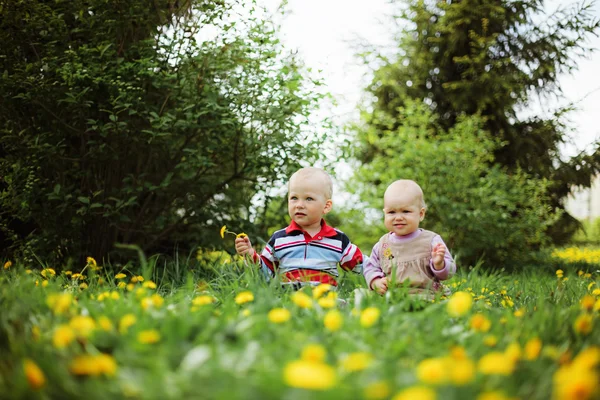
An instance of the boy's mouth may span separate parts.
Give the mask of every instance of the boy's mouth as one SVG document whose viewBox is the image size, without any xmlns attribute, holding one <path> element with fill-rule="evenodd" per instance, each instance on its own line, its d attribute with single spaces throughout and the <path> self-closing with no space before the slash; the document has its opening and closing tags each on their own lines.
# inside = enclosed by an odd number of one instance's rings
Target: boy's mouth
<svg viewBox="0 0 600 400">
<path fill-rule="evenodd" d="M 295 213 L 295 216 L 306 216 L 306 214 L 302 213 Z"/>
</svg>

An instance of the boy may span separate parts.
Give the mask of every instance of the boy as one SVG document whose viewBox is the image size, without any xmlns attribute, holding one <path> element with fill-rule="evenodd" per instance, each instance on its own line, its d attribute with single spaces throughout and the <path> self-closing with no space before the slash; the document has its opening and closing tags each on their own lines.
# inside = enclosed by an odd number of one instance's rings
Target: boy
<svg viewBox="0 0 600 400">
<path fill-rule="evenodd" d="M 344 270 L 361 273 L 363 257 L 361 252 L 344 233 L 329 226 L 322 217 L 332 209 L 332 200 L 333 184 L 330 176 L 320 168 L 309 167 L 300 169 L 291 176 L 288 185 L 288 212 L 292 221 L 289 226 L 274 233 L 260 255 L 253 249 L 248 237 L 237 238 L 235 242 L 237 253 L 241 255 L 249 254 L 254 261 L 259 263 L 262 272 L 269 281 L 277 272 L 281 277 L 282 285 L 298 289 L 306 285 L 330 284 L 337 287 L 337 263 Z"/>
</svg>

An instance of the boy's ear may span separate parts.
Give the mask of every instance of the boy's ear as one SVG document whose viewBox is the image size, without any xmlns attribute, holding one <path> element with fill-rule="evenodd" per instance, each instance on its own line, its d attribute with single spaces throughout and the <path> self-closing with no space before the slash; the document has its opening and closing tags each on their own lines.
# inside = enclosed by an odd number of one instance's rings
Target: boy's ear
<svg viewBox="0 0 600 400">
<path fill-rule="evenodd" d="M 424 217 L 426 213 L 426 209 L 425 208 L 421 208 L 420 211 L 420 215 L 419 220 L 422 221 L 423 221 Z"/>
<path fill-rule="evenodd" d="M 331 199 L 326 200 L 326 201 L 323 213 L 326 214 L 332 210 L 332 207 L 333 203 Z"/>
</svg>

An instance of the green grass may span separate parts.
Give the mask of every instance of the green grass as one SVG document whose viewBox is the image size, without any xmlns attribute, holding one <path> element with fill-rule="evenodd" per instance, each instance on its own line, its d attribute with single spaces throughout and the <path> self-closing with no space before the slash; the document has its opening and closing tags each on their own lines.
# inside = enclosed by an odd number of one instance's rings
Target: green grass
<svg viewBox="0 0 600 400">
<path fill-rule="evenodd" d="M 447 283 L 453 291 L 471 292 L 475 298 L 472 309 L 460 317 L 451 317 L 447 311 L 448 300 L 441 299 L 422 308 L 397 289 L 385 297 L 366 297 L 360 305 L 355 304 L 353 289 L 365 286 L 361 277 L 344 275 L 337 295 L 347 303 L 335 303 L 344 320 L 341 329 L 331 332 L 324 325 L 323 318 L 330 310 L 315 304 L 309 309 L 299 308 L 291 299 L 292 293 L 264 283 L 257 271 L 238 263 L 208 264 L 191 272 L 187 266 L 155 257 L 141 263 L 145 280 L 157 283 L 157 289 L 143 288 L 143 283 L 134 283 L 132 291 L 117 288 L 119 280 L 102 268 L 94 271 L 88 266 L 84 271 L 88 287 L 84 289 L 63 273 L 50 278 L 45 288 L 39 270 L 27 273 L 21 264 L 0 272 L 0 398 L 106 399 L 111 398 L 167 399 L 366 399 L 365 388 L 383 381 L 390 393 L 380 398 L 392 398 L 404 389 L 416 385 L 430 387 L 440 399 L 469 399 L 490 391 L 502 391 L 505 395 L 526 399 L 548 399 L 553 397 L 553 377 L 560 366 L 587 348 L 600 345 L 599 311 L 589 311 L 594 321 L 593 330 L 587 334 L 575 332 L 574 321 L 582 314 L 581 299 L 600 285 L 599 273 L 590 268 L 591 276 L 578 275 L 576 270 L 565 272 L 566 281 L 559 279 L 550 268 L 531 268 L 519 273 L 488 273 L 477 268 L 460 272 Z M 468 384 L 418 382 L 417 369 L 422 360 L 448 356 L 458 345 L 475 366 L 484 355 L 518 344 L 521 349 L 532 338 L 539 338 L 543 344 L 541 353 L 529 361 L 523 352 L 510 375 L 490 375 L 477 370 Z M 306 344 L 317 344 L 327 349 L 324 363 L 334 369 L 336 383 L 328 390 L 311 390 L 292 387 L 284 377 L 284 370 L 289 363 L 300 359 Z M 116 363 L 114 374 L 95 376 L 73 374 L 72 365 L 78 355 L 108 353 Z M 59 326 L 71 324 L 75 316 L 91 316 L 96 327 L 87 337 L 83 334 L 64 348 L 56 348 L 53 339 Z M 31 388 L 25 376 L 23 364 L 29 358 L 42 370 L 46 381 L 37 391 Z M 71 293 L 75 300 L 65 312 L 56 315 L 47 298 L 58 293 Z M 348 371 L 344 359 L 351 353 L 367 353 L 371 360 L 367 367 L 358 371 Z M 379 309 L 382 314 L 373 326 L 363 327 L 360 321 L 360 312 L 370 306 Z M 289 321 L 278 324 L 269 321 L 268 312 L 280 306 L 292 312 Z M 492 323 L 488 332 L 479 332 L 470 327 L 471 316 L 480 313 Z M 149 330 L 159 332 L 160 341 L 144 345 L 138 341 L 138 333 Z M 164 299 L 164 303 L 144 309 L 141 303 L 156 292 Z M 235 296 L 242 291 L 252 291 L 255 300 L 241 305 L 235 303 Z M 216 303 L 195 307 L 191 301 L 200 295 L 214 296 Z M 119 330 L 119 321 L 127 314 L 134 315 L 137 321 L 126 330 Z M 98 323 L 101 319 L 110 321 L 114 329 L 103 330 Z M 98 299 L 106 292 L 119 294 L 117 299 Z M 598 378 L 598 364 L 588 370 L 593 378 Z M 123 268 L 129 282 L 133 271 Z M 497 343 L 490 348 L 490 340 L 495 338 Z"/>
</svg>

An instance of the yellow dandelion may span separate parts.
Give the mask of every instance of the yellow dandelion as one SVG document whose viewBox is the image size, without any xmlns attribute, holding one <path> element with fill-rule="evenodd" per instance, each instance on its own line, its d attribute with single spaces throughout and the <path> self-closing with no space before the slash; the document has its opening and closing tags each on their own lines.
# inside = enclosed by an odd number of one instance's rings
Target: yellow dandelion
<svg viewBox="0 0 600 400">
<path fill-rule="evenodd" d="M 313 294 L 313 298 L 317 299 L 321 298 L 324 294 L 331 290 L 333 286 L 329 284 L 319 284 L 319 285 L 313 288 L 312 293 Z"/>
<path fill-rule="evenodd" d="M 226 231 L 226 225 L 223 225 L 220 230 L 220 235 L 222 239 L 224 239 L 224 235 Z"/>
<path fill-rule="evenodd" d="M 80 284 L 79 287 L 81 289 L 86 289 L 88 288 L 88 284 L 84 282 Z"/>
<path fill-rule="evenodd" d="M 369 307 L 367 308 L 361 312 L 360 317 L 360 323 L 362 327 L 368 328 L 372 326 L 377 322 L 379 318 L 381 313 L 379 309 L 374 307 Z"/>
<path fill-rule="evenodd" d="M 361 371 L 369 367 L 373 362 L 373 357 L 370 353 L 364 352 L 357 352 L 355 353 L 351 353 L 341 360 L 340 365 L 342 369 L 348 372 L 354 372 Z"/>
<path fill-rule="evenodd" d="M 318 303 L 321 308 L 327 308 L 325 309 L 333 308 L 335 307 L 337 303 L 337 299 L 338 295 L 337 292 L 332 292 L 332 291 L 328 293 L 327 294 L 327 295 L 317 300 Z"/>
<path fill-rule="evenodd" d="M 491 347 L 495 347 L 498 341 L 497 337 L 493 335 L 488 335 L 484 337 L 483 342 L 486 346 Z"/>
<path fill-rule="evenodd" d="M 525 309 L 524 311 L 521 307 L 521 309 L 516 309 L 518 310 L 514 311 L 514 316 L 518 318 L 520 318 L 524 316 L 525 314 Z"/>
<path fill-rule="evenodd" d="M 391 400 L 436 400 L 437 398 L 436 392 L 432 389 L 428 387 L 422 386 L 413 386 L 403 390 L 394 396 Z"/>
<path fill-rule="evenodd" d="M 55 276 L 56 274 L 55 270 L 51 268 L 46 268 L 41 271 L 41 275 L 45 278 L 49 277 L 50 276 Z"/>
<path fill-rule="evenodd" d="M 454 359 L 450 360 L 447 364 L 447 369 L 448 367 L 450 381 L 454 384 L 460 386 L 468 384 L 472 382 L 475 378 L 476 370 L 475 363 L 471 360 L 467 358 L 462 359 Z"/>
<path fill-rule="evenodd" d="M 524 354 L 525 352 L 525 359 L 530 360 L 534 360 L 538 358 L 540 353 L 542 349 L 542 341 L 538 338 L 537 337 L 529 340 L 525 345 Z"/>
<path fill-rule="evenodd" d="M 508 356 L 504 353 L 500 352 L 491 352 L 481 357 L 478 363 L 478 370 L 482 373 L 486 375 L 503 375 L 507 376 L 513 373 L 515 366 L 515 362 Z"/>
<path fill-rule="evenodd" d="M 593 399 L 599 388 L 600 377 L 598 373 L 591 369 L 581 368 L 576 365 L 568 364 L 560 367 L 553 376 L 553 391 L 554 397 L 558 400 L 574 400 L 572 399 L 582 400 Z"/>
<path fill-rule="evenodd" d="M 337 377 L 334 369 L 327 364 L 303 360 L 289 362 L 285 367 L 283 373 L 284 381 L 287 385 L 292 387 L 313 390 L 327 390 L 333 388 L 337 382 Z"/>
<path fill-rule="evenodd" d="M 580 305 L 581 303 L 581 308 L 586 311 L 592 311 L 594 307 L 595 302 L 595 298 L 593 296 L 589 295 L 585 295 L 581 300 Z"/>
<path fill-rule="evenodd" d="M 6 261 L 3 266 L 3 267 L 6 271 L 8 269 L 12 266 L 12 262 L 9 260 L 10 261 Z"/>
<path fill-rule="evenodd" d="M 76 316 L 71 319 L 69 323 L 69 327 L 75 332 L 76 336 L 86 338 L 90 336 L 95 329 L 96 325 L 92 317 L 86 316 Z"/>
<path fill-rule="evenodd" d="M 44 288 L 48 286 L 49 282 L 48 280 L 43 280 L 42 284 L 42 288 L 43 286 Z"/>
<path fill-rule="evenodd" d="M 75 375 L 81 375 L 98 376 L 102 375 L 109 376 L 114 376 L 117 368 L 117 364 L 112 356 L 105 354 L 91 355 L 85 354 L 77 356 L 73 359 L 69 367 L 70 372 Z"/>
<path fill-rule="evenodd" d="M 342 327 L 343 323 L 343 319 L 342 315 L 339 311 L 335 310 L 330 310 L 325 314 L 324 321 L 324 325 L 326 329 L 332 332 L 338 331 Z"/>
<path fill-rule="evenodd" d="M 235 298 L 235 302 L 239 305 L 254 301 L 254 296 L 252 292 L 248 291 L 244 291 L 239 293 L 238 293 Z"/>
<path fill-rule="evenodd" d="M 43 372 L 35 362 L 29 359 L 25 359 L 23 362 L 23 367 L 26 378 L 29 385 L 32 389 L 37 390 L 44 386 L 46 381 L 45 376 Z"/>
<path fill-rule="evenodd" d="M 53 343 L 54 347 L 59 348 L 63 348 L 69 345 L 75 338 L 75 333 L 69 326 L 65 325 L 59 325 L 55 330 L 53 336 Z"/>
<path fill-rule="evenodd" d="M 482 314 L 476 314 L 471 317 L 470 322 L 470 326 L 474 331 L 481 332 L 487 332 L 490 330 L 491 326 L 491 321 L 488 319 Z"/>
<path fill-rule="evenodd" d="M 102 329 L 105 331 L 111 331 L 114 329 L 113 325 L 111 321 L 108 317 L 104 316 L 100 316 L 102 317 L 99 317 L 97 322 L 101 329 Z"/>
<path fill-rule="evenodd" d="M 248 235 L 242 232 L 242 233 L 237 234 L 236 237 L 237 238 L 243 238 L 248 236 Z"/>
<path fill-rule="evenodd" d="M 134 314 L 129 313 L 125 315 L 120 319 L 119 324 L 119 330 L 121 334 L 126 333 L 129 328 L 129 327 L 133 325 L 137 320 Z"/>
<path fill-rule="evenodd" d="M 417 378 L 422 382 L 428 384 L 434 385 L 444 383 L 448 378 L 448 373 L 450 369 L 448 363 L 442 358 L 430 358 L 422 361 L 417 365 L 416 372 Z"/>
<path fill-rule="evenodd" d="M 388 398 L 391 393 L 391 389 L 389 383 L 385 381 L 379 381 L 368 384 L 363 391 L 365 399 L 370 400 L 383 400 Z"/>
<path fill-rule="evenodd" d="M 291 318 L 291 314 L 290 311 L 284 308 L 275 308 L 271 310 L 270 310 L 268 314 L 268 319 L 273 323 L 277 323 L 277 324 L 286 322 Z"/>
<path fill-rule="evenodd" d="M 522 351 L 520 346 L 519 343 L 514 342 L 510 344 L 509 344 L 505 350 L 504 352 L 507 357 L 508 357 L 515 362 L 519 360 L 520 359 L 522 355 Z"/>
<path fill-rule="evenodd" d="M 86 261 L 88 266 L 89 264 L 92 267 L 97 267 L 97 263 L 95 259 L 92 257 L 87 257 Z"/>
<path fill-rule="evenodd" d="M 479 394 L 476 400 L 513 400 L 514 398 L 506 396 L 502 391 L 489 391 L 491 392 L 486 392 Z"/>
<path fill-rule="evenodd" d="M 557 279 L 558 278 L 562 278 L 564 274 L 564 271 L 560 269 L 559 268 L 556 272 Z"/>
<path fill-rule="evenodd" d="M 588 314 L 582 314 L 578 316 L 573 325 L 574 331 L 582 335 L 588 335 L 592 330 L 593 326 L 593 322 L 592 315 Z"/>
<path fill-rule="evenodd" d="M 144 344 L 152 344 L 157 343 L 160 339 L 161 337 L 159 332 L 158 331 L 151 329 L 153 330 L 145 330 L 138 333 L 137 338 L 138 342 Z"/>
<path fill-rule="evenodd" d="M 144 288 L 155 289 L 157 288 L 157 285 L 152 281 L 146 281 L 148 282 L 144 282 L 143 285 Z"/>
<path fill-rule="evenodd" d="M 126 274 L 122 273 L 119 273 L 115 275 L 115 279 L 122 279 L 126 278 Z"/>
<path fill-rule="evenodd" d="M 447 311 L 449 315 L 455 317 L 459 317 L 464 315 L 470 311 L 472 306 L 473 300 L 473 296 L 469 293 L 461 291 L 454 293 L 448 301 L 447 306 Z"/>
<path fill-rule="evenodd" d="M 592 369 L 593 368 L 600 364 L 600 347 L 596 346 L 592 346 L 587 348 L 583 350 L 577 355 L 573 361 L 572 366 L 576 368 Z"/>
<path fill-rule="evenodd" d="M 202 306 L 211 304 L 215 302 L 216 300 L 214 297 L 207 295 L 196 296 L 192 301 L 193 306 Z"/>
<path fill-rule="evenodd" d="M 297 306 L 303 308 L 311 308 L 313 304 L 312 305 L 312 300 L 310 296 L 305 293 L 301 291 L 297 291 L 292 294 L 291 297 L 292 302 Z"/>
<path fill-rule="evenodd" d="M 323 346 L 316 344 L 309 344 L 304 347 L 302 351 L 301 358 L 302 360 L 320 363 L 325 361 L 326 354 L 326 350 Z"/>
<path fill-rule="evenodd" d="M 242 316 L 247 317 L 251 315 L 251 311 L 248 309 L 246 309 L 241 312 Z"/>
<path fill-rule="evenodd" d="M 62 293 L 60 294 L 51 294 L 47 297 L 46 302 L 47 306 L 52 310 L 54 314 L 59 315 L 64 313 L 69 310 L 72 303 L 72 295 L 69 293 Z"/>
<path fill-rule="evenodd" d="M 126 287 L 128 285 L 124 282 L 120 282 L 117 284 L 117 288 L 122 289 Z"/>
</svg>

